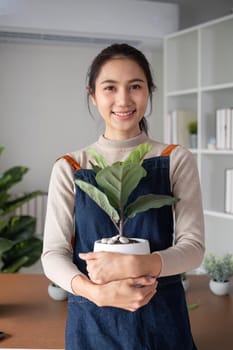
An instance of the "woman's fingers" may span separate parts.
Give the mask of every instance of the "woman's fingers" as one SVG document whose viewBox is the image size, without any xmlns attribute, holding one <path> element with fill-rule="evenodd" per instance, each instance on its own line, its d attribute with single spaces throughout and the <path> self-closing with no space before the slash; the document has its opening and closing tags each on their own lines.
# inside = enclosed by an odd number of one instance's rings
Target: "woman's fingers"
<svg viewBox="0 0 233 350">
<path fill-rule="evenodd" d="M 155 295 L 157 286 L 157 282 L 154 278 L 148 277 L 142 277 L 140 278 L 132 279 L 132 278 L 124 280 L 114 281 L 101 286 L 100 286 L 102 293 L 99 294 L 99 299 L 96 305 L 103 306 L 109 306 L 121 308 L 130 311 L 135 311 L 149 302 L 151 298 Z"/>
</svg>

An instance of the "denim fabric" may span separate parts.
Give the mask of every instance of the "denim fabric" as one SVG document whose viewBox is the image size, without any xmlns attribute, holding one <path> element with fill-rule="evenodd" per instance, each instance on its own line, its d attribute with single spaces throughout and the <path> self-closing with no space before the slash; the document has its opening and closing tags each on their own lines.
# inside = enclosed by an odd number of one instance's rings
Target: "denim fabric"
<svg viewBox="0 0 233 350">
<path fill-rule="evenodd" d="M 68 302 L 68 315 L 66 329 L 66 350 L 179 350 L 196 350 L 191 334 L 185 296 L 180 277 L 176 275 L 157 279 L 159 283 L 157 293 L 148 304 L 135 312 L 131 312 L 117 308 L 109 307 L 99 307 L 85 298 L 70 294 Z M 115 227 L 105 213 L 81 190 L 77 186 L 75 205 L 75 243 L 73 261 L 83 273 L 87 274 L 85 262 L 78 258 L 78 253 L 92 251 L 95 240 L 117 234 Z M 125 227 L 125 236 L 144 238 L 149 240 L 151 251 L 166 249 L 172 245 L 173 239 L 173 215 L 170 205 L 159 209 L 151 209 L 146 212 L 137 214 L 133 219 L 129 219 Z M 164 194 L 170 194 L 169 165 L 169 157 L 155 157 L 144 161 L 143 165 L 147 171 L 147 176 L 143 178 L 138 187 L 129 198 L 130 203 L 139 195 L 149 193 Z M 92 170 L 82 169 L 74 173 L 75 179 L 83 179 L 95 184 L 95 177 Z"/>
</svg>

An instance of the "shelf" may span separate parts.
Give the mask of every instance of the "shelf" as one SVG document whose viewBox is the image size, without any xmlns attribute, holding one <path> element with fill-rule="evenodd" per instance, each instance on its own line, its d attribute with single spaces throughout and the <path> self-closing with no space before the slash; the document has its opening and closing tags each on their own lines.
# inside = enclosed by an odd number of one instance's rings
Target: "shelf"
<svg viewBox="0 0 233 350">
<path fill-rule="evenodd" d="M 233 235 L 232 226 L 233 214 L 225 213 L 226 199 L 226 169 L 233 169 L 233 149 L 209 149 L 208 145 L 216 140 L 219 135 L 217 131 L 217 110 L 226 109 L 233 109 L 233 71 L 232 67 L 233 57 L 233 14 L 220 19 L 196 26 L 180 32 L 170 34 L 164 37 L 164 137 L 167 143 L 171 143 L 173 138 L 182 144 L 182 137 L 178 138 L 180 131 L 185 132 L 181 123 L 174 123 L 177 133 L 172 129 L 173 125 L 168 116 L 175 115 L 175 112 L 187 111 L 187 118 L 190 111 L 196 113 L 198 126 L 198 140 L 196 149 L 189 149 L 197 161 L 202 193 L 207 242 L 209 248 L 216 250 L 220 248 L 219 243 L 221 239 L 221 249 L 233 251 Z M 224 115 L 225 137 L 227 134 L 227 144 L 232 147 L 231 138 L 233 136 L 233 121 L 230 114 Z M 228 193 L 233 199 L 233 193 Z"/>
<path fill-rule="evenodd" d="M 193 89 L 189 89 L 176 91 L 170 92 L 165 96 L 170 97 L 183 96 L 193 94 L 197 94 L 198 90 L 199 89 L 195 88 Z"/>
<path fill-rule="evenodd" d="M 229 89 L 233 88 L 233 83 L 227 83 L 223 84 L 218 84 L 214 85 L 206 86 L 201 87 L 200 89 L 202 92 L 215 91 L 227 89 Z"/>
<path fill-rule="evenodd" d="M 200 153 L 204 155 L 227 155 L 232 156 L 233 154 L 233 150 L 215 150 L 203 149 L 199 149 L 201 150 L 196 150 L 198 154 L 199 153 Z"/>
<path fill-rule="evenodd" d="M 223 213 L 225 212 L 219 212 L 208 210 L 204 210 L 204 214 L 207 216 L 210 216 L 224 219 L 228 219 L 233 220 L 233 214 Z"/>
</svg>

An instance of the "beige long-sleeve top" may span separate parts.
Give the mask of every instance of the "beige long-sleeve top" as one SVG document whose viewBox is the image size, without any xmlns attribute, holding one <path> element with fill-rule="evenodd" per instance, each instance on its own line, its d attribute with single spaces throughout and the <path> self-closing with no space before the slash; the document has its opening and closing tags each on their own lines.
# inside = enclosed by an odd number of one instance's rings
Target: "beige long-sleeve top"
<svg viewBox="0 0 233 350">
<path fill-rule="evenodd" d="M 160 276 L 166 276 L 181 273 L 192 269 L 199 266 L 203 258 L 204 250 L 204 224 L 201 193 L 200 188 L 199 177 L 195 159 L 190 151 L 178 145 L 170 154 L 170 179 L 171 189 L 174 196 L 180 198 L 174 209 L 175 221 L 174 245 L 165 250 L 157 252 L 161 257 L 162 261 L 162 268 Z M 55 162 L 51 175 L 48 198 L 42 258 L 42 262 L 45 274 L 48 278 L 62 287 L 72 293 L 71 282 L 74 276 L 81 273 L 72 262 L 72 248 L 71 241 L 74 234 L 74 204 L 75 190 L 73 172 L 71 167 L 66 160 L 62 158 Z M 90 146 L 103 155 L 110 164 L 114 162 L 126 159 L 130 151 L 141 143 L 148 142 L 152 144 L 152 150 L 147 154 L 147 158 L 155 157 L 160 155 L 167 145 L 152 140 L 144 133 L 141 134 L 131 139 L 120 141 L 107 140 L 101 135 L 98 141 Z M 81 168 L 91 168 L 89 161 L 90 157 L 86 151 L 88 147 L 84 149 L 70 153 L 71 156 L 80 164 Z"/>
</svg>

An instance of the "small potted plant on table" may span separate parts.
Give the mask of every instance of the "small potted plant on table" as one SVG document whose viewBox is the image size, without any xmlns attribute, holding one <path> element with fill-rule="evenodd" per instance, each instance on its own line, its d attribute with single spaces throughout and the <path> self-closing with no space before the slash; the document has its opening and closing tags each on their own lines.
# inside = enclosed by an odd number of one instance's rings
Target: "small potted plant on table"
<svg viewBox="0 0 233 350">
<path fill-rule="evenodd" d="M 128 219 L 133 218 L 137 213 L 145 211 L 152 208 L 159 208 L 166 205 L 172 205 L 178 200 L 174 197 L 166 195 L 148 194 L 139 196 L 134 202 L 127 204 L 128 199 L 130 195 L 137 186 L 142 178 L 146 176 L 147 172 L 142 165 L 145 155 L 150 151 L 152 146 L 148 142 L 140 145 L 130 153 L 126 160 L 122 162 L 116 162 L 109 166 L 103 156 L 98 153 L 93 149 L 88 150 L 94 159 L 96 164 L 90 162 L 95 173 L 96 182 L 99 188 L 82 180 L 75 180 L 76 184 L 94 200 L 107 214 L 117 229 L 118 234 L 110 238 L 104 238 L 94 243 L 94 251 L 108 251 L 135 254 L 146 254 L 150 253 L 149 245 L 148 241 L 134 238 L 128 238 L 124 236 L 124 227 Z"/>
<path fill-rule="evenodd" d="M 218 257 L 211 253 L 209 254 L 208 254 L 204 260 L 204 267 L 207 273 L 210 277 L 211 278 L 209 284 L 210 289 L 214 294 L 219 295 L 225 295 L 229 294 L 231 286 L 231 282 L 229 278 L 233 276 L 233 258 L 231 254 L 226 254 L 222 257 Z"/>
</svg>

